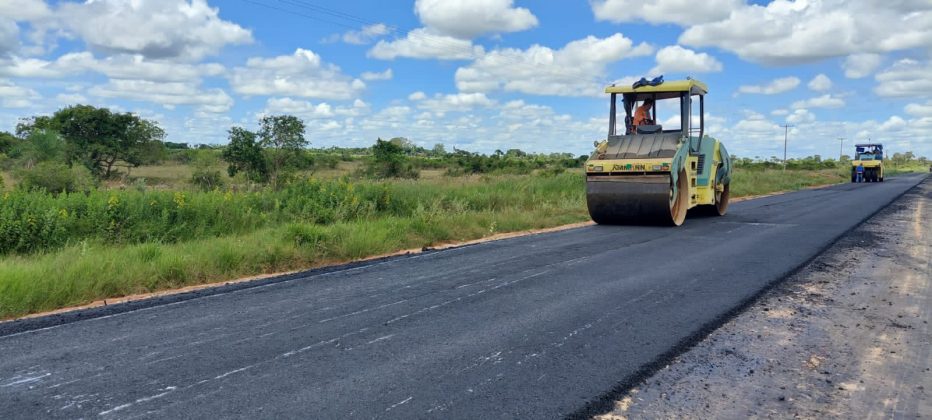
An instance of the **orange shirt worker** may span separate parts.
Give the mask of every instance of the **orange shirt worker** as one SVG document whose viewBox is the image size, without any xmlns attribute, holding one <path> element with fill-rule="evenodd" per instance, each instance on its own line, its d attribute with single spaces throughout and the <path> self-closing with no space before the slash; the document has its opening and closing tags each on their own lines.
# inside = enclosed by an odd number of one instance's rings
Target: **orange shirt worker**
<svg viewBox="0 0 932 420">
<path fill-rule="evenodd" d="M 635 128 L 640 125 L 651 124 L 651 115 L 650 111 L 653 105 L 653 99 L 646 99 L 641 106 L 636 109 L 633 121 L 633 125 Z"/>
</svg>

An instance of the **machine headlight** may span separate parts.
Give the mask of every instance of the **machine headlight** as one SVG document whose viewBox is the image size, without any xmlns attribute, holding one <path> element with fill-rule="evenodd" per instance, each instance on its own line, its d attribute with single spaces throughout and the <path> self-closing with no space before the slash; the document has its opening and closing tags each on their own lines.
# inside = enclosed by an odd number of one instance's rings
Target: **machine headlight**
<svg viewBox="0 0 932 420">
<path fill-rule="evenodd" d="M 592 166 L 592 171 L 597 172 L 603 172 L 603 166 L 594 166 L 593 168 Z"/>
</svg>

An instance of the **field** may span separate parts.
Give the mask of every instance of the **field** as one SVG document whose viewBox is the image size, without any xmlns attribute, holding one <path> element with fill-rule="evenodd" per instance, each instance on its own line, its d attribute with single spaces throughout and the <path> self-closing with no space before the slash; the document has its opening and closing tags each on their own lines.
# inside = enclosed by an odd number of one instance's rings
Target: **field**
<svg viewBox="0 0 932 420">
<path fill-rule="evenodd" d="M 330 168 L 301 172 L 301 179 L 281 189 L 253 188 L 234 180 L 221 189 L 201 191 L 188 184 L 194 170 L 187 164 L 172 163 L 134 168 L 129 175 L 89 191 L 57 194 L 17 189 L 8 181 L 0 202 L 0 288 L 0 320 L 99 300 L 343 262 L 402 250 L 475 239 L 499 233 L 544 228 L 588 220 L 584 199 L 584 184 L 581 169 L 539 169 L 520 175 L 498 173 L 450 177 L 440 168 L 424 168 L 417 180 L 359 178 L 360 161 L 347 161 Z M 736 168 L 731 191 L 734 197 L 763 194 L 849 181 L 846 169 L 786 170 L 759 168 Z"/>
</svg>

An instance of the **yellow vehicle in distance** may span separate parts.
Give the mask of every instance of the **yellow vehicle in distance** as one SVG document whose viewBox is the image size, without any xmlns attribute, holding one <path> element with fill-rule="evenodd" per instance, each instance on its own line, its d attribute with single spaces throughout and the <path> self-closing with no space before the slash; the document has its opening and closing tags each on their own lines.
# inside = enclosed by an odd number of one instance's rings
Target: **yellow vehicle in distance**
<svg viewBox="0 0 932 420">
<path fill-rule="evenodd" d="M 632 86 L 609 86 L 605 90 L 611 97 L 608 138 L 595 144 L 596 148 L 586 163 L 586 198 L 590 217 L 598 224 L 662 224 L 678 226 L 683 223 L 689 209 L 713 215 L 725 215 L 728 206 L 731 165 L 730 158 L 723 144 L 705 133 L 704 98 L 708 91 L 706 84 L 694 79 L 663 82 L 661 77 L 651 82 L 641 81 Z M 644 118 L 644 101 L 652 102 L 650 119 L 635 125 L 635 115 Z M 657 119 L 657 109 L 677 113 L 666 121 L 666 128 Z"/>
<path fill-rule="evenodd" d="M 857 169 L 859 165 L 863 165 L 864 172 L 862 181 L 867 182 L 883 182 L 884 178 L 884 174 L 883 161 L 884 157 L 883 152 L 883 144 L 855 144 L 855 157 L 852 161 L 851 176 L 851 182 L 858 182 L 857 175 Z"/>
</svg>

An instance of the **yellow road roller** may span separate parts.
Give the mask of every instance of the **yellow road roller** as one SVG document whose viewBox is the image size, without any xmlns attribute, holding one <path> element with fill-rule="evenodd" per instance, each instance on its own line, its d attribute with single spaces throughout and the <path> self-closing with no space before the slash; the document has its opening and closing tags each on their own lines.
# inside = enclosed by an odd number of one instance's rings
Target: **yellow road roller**
<svg viewBox="0 0 932 420">
<path fill-rule="evenodd" d="M 595 144 L 596 149 L 586 162 L 586 194 L 588 210 L 593 221 L 600 224 L 655 224 L 679 226 L 686 220 L 687 212 L 721 216 L 726 214 L 729 202 L 729 187 L 731 179 L 731 160 L 723 144 L 705 133 L 704 98 L 708 91 L 706 84 L 694 79 L 664 82 L 661 77 L 649 82 L 643 79 L 631 86 L 609 85 L 604 91 L 610 95 L 609 129 L 607 139 Z M 657 118 L 658 110 L 672 115 L 663 121 Z"/>
<path fill-rule="evenodd" d="M 855 158 L 851 163 L 851 182 L 883 182 L 884 178 L 884 169 L 883 165 L 884 155 L 882 144 L 870 143 L 872 144 L 855 144 Z M 857 170 L 859 165 L 864 169 L 860 181 L 857 176 Z"/>
</svg>

